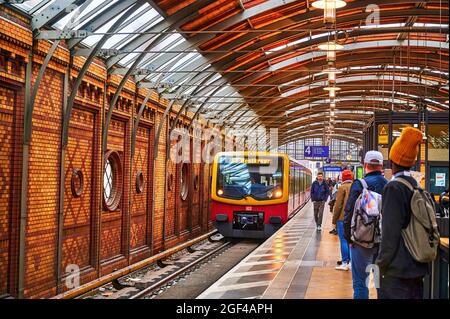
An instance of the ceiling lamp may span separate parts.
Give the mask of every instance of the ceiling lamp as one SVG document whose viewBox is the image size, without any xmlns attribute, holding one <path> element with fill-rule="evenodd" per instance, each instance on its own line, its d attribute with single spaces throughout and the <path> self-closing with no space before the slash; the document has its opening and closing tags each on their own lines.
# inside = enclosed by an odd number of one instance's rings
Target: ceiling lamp
<svg viewBox="0 0 450 319">
<path fill-rule="evenodd" d="M 324 87 L 323 89 L 327 91 L 338 91 L 342 89 L 339 87 L 331 86 L 329 87 Z"/>
<path fill-rule="evenodd" d="M 329 26 L 335 24 L 336 20 L 336 9 L 341 8 L 346 6 L 346 2 L 341 0 L 319 0 L 313 2 L 312 5 L 315 8 L 324 10 L 324 23 Z"/>
<path fill-rule="evenodd" d="M 327 62 L 330 63 L 335 62 L 336 60 L 336 51 L 338 51 L 344 49 L 343 45 L 341 45 L 335 42 L 330 41 L 330 42 L 325 43 L 318 45 L 318 49 L 322 51 L 326 51 L 327 53 Z"/>
<path fill-rule="evenodd" d="M 342 73 L 341 71 L 333 67 L 331 68 L 325 69 L 323 72 L 327 74 L 328 74 L 328 81 L 331 83 L 335 83 L 336 79 L 336 74 L 341 73 Z"/>
</svg>

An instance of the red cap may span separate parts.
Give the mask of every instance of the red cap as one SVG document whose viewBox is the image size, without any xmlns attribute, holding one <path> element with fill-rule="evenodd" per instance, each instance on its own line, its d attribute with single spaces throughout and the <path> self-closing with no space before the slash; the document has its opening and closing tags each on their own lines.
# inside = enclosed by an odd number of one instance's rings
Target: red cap
<svg viewBox="0 0 450 319">
<path fill-rule="evenodd" d="M 344 170 L 342 173 L 342 181 L 351 180 L 353 179 L 353 175 L 352 171 L 348 170 Z"/>
</svg>

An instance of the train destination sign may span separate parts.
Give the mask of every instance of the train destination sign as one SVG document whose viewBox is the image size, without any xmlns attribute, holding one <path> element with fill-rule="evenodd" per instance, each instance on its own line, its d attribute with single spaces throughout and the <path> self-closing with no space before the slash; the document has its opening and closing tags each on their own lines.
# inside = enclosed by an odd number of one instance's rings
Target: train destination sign
<svg viewBox="0 0 450 319">
<path fill-rule="evenodd" d="M 329 156 L 329 146 L 305 146 L 304 149 L 304 157 L 313 157 L 328 158 Z"/>
</svg>

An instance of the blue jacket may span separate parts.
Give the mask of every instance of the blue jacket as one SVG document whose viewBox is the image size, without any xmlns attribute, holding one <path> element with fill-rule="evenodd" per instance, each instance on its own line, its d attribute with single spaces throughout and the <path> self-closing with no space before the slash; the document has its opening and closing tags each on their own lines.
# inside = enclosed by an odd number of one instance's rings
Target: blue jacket
<svg viewBox="0 0 450 319">
<path fill-rule="evenodd" d="M 349 195 L 344 211 L 344 236 L 346 240 L 350 243 L 352 243 L 351 236 L 351 223 L 353 216 L 354 207 L 357 199 L 363 190 L 363 186 L 359 180 L 355 180 L 351 186 Z M 382 194 L 385 186 L 388 182 L 384 177 L 380 171 L 375 171 L 367 174 L 364 178 L 368 186 L 369 190 Z"/>
<path fill-rule="evenodd" d="M 314 181 L 311 187 L 311 199 L 313 202 L 320 201 L 326 201 L 330 193 L 330 189 L 328 184 L 324 181 L 323 180 L 321 184 L 316 180 L 317 181 Z"/>
</svg>

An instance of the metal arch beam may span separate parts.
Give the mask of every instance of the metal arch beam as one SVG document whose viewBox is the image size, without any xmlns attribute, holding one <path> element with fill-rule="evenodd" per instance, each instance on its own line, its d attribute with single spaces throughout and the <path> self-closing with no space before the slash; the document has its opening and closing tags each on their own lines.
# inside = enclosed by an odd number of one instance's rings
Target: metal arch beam
<svg viewBox="0 0 450 319">
<path fill-rule="evenodd" d="M 213 83 L 214 85 L 218 85 L 222 83 L 220 82 L 224 82 L 225 80 L 222 76 L 221 78 L 214 82 Z M 388 44 L 392 45 L 393 43 L 394 42 L 389 42 L 391 43 L 385 43 L 388 47 Z M 396 41 L 395 41 L 396 43 L 394 44 L 397 44 L 398 46 L 398 42 Z M 368 42 L 372 42 L 374 41 L 370 41 Z M 216 66 L 218 65 L 214 65 L 214 67 Z M 323 55 L 325 55 L 324 53 Z M 306 58 L 305 60 L 307 60 Z"/>
<path fill-rule="evenodd" d="M 81 4 L 87 0 L 56 0 L 40 13 L 40 14 L 33 16 L 31 24 L 33 30 L 37 30 L 45 25 L 56 21 L 76 9 L 76 6 Z"/>
<path fill-rule="evenodd" d="M 140 120 L 142 116 L 144 110 L 153 92 L 152 90 L 148 90 L 148 92 L 143 101 L 138 111 L 138 113 L 134 122 L 134 125 L 132 130 L 131 145 L 131 159 L 133 159 L 134 158 L 136 142 L 137 132 L 139 125 Z"/>
<path fill-rule="evenodd" d="M 295 136 L 289 137 L 289 138 L 282 141 L 281 145 L 285 145 L 291 142 L 293 142 L 310 138 L 324 138 L 323 134 L 318 133 L 320 134 L 315 134 L 308 136 Z M 331 138 L 334 139 L 339 140 L 343 140 L 357 145 L 361 143 L 362 142 L 362 138 L 356 138 L 346 135 L 337 134 L 333 134 Z"/>
<path fill-rule="evenodd" d="M 306 132 L 299 132 L 295 134 L 292 134 L 288 136 L 284 136 L 281 140 L 280 144 L 284 144 L 287 140 L 291 140 L 303 138 L 303 139 L 308 138 L 312 138 L 317 135 L 324 137 L 324 134 L 325 126 L 322 128 Z M 363 134 L 350 134 L 352 131 L 348 129 L 344 128 L 343 128 L 338 129 L 330 135 L 336 135 L 340 134 L 344 135 L 349 138 L 352 138 L 356 140 L 361 140 L 363 136 Z"/>
<path fill-rule="evenodd" d="M 170 135 L 176 126 L 178 122 L 179 118 L 186 108 L 188 104 L 188 100 L 185 100 L 177 113 L 171 126 L 169 130 L 169 132 L 167 141 L 169 142 L 170 138 Z M 208 81 L 209 77 L 212 77 L 213 75 L 214 74 L 210 74 L 205 80 L 204 78 L 204 82 Z"/>
<path fill-rule="evenodd" d="M 339 96 L 337 100 L 344 101 L 350 101 L 355 99 L 352 99 L 359 96 L 353 94 L 361 93 L 360 100 L 364 100 L 365 97 L 370 97 L 366 100 L 370 101 L 373 100 L 386 101 L 390 102 L 392 105 L 392 101 L 396 102 L 405 101 L 406 106 L 409 102 L 413 103 L 412 105 L 417 102 L 418 96 L 407 94 L 397 94 L 396 98 L 392 100 L 392 91 L 377 88 L 373 91 L 377 92 L 367 92 L 367 89 L 360 88 L 356 88 L 350 92 L 342 91 Z M 295 108 L 302 107 L 312 107 L 311 103 L 312 104 L 322 101 L 329 103 L 329 98 L 327 94 L 321 91 L 322 94 L 311 97 L 311 96 L 302 97 L 295 101 L 289 102 L 283 106 L 283 108 L 279 109 L 278 112 L 284 112 L 289 111 Z M 296 115 L 300 113 L 303 109 L 301 110 L 296 110 L 292 114 Z M 269 112 L 264 113 L 269 115 Z"/>
<path fill-rule="evenodd" d="M 104 12 L 103 12 L 97 16 L 92 20 L 80 26 L 80 30 L 85 30 L 90 32 L 94 32 L 129 8 L 133 5 L 137 3 L 141 5 L 146 2 L 143 0 L 122 0 L 113 5 Z M 83 40 L 82 38 L 73 38 L 68 41 L 68 45 L 69 49 L 73 48 Z"/>
<path fill-rule="evenodd" d="M 156 132 L 154 144 L 154 148 L 157 149 L 159 142 L 159 140 L 164 123 L 167 116 L 171 110 L 174 103 L 175 103 L 175 99 L 172 99 L 166 109 L 160 122 Z M 155 161 L 158 155 L 158 152 L 154 152 L 154 157 Z M 181 93 L 181 88 L 179 88 L 177 93 Z M 207 81 L 205 78 L 203 81 Z"/>
<path fill-rule="evenodd" d="M 397 88 L 396 96 L 398 97 L 408 95 L 412 98 L 416 98 L 420 99 L 420 94 L 424 94 L 426 92 L 434 97 L 438 97 L 440 96 L 444 99 L 446 95 L 430 87 L 424 85 L 420 87 L 423 92 L 418 91 L 418 86 L 416 89 L 418 96 L 411 96 L 409 92 L 405 90 L 405 87 Z M 299 100 L 311 97 L 312 96 L 323 99 L 327 96 L 326 91 L 320 90 L 320 88 L 315 88 L 314 90 L 310 90 L 302 95 L 298 95 L 298 99 L 296 99 L 296 95 L 291 95 L 292 99 L 288 99 L 294 102 L 294 99 Z M 368 89 L 367 86 L 361 87 L 356 83 L 354 87 L 348 89 L 344 88 L 340 91 L 339 96 L 340 96 L 349 92 L 361 92 L 367 95 L 371 91 L 375 91 L 379 90 L 375 84 L 373 89 Z M 272 103 L 278 99 L 275 98 L 266 100 L 267 103 Z M 259 113 L 259 115 L 263 116 L 269 113 L 274 113 L 271 111 L 266 111 L 268 112 Z M 447 109 L 449 106 L 440 105 L 440 109 Z M 388 91 L 385 89 L 383 89 L 384 92 L 388 92 L 392 93 L 392 91 Z M 283 108 L 280 112 L 285 111 Z M 299 105 L 297 101 L 297 105 Z"/>
<path fill-rule="evenodd" d="M 163 32 L 169 29 L 172 30 L 181 25 L 190 18 L 192 18 L 198 15 L 198 10 L 207 5 L 215 1 L 213 0 L 199 0 L 189 5 L 180 11 L 171 16 L 155 26 L 151 28 L 151 32 Z M 154 34 L 143 34 L 136 38 L 123 47 L 123 51 L 132 51 L 138 48 L 146 43 L 151 40 L 154 36 Z M 120 54 L 109 58 L 106 62 L 107 68 L 110 68 L 126 56 L 126 54 Z"/>
<path fill-rule="evenodd" d="M 408 66 L 407 62 L 397 63 L 398 67 L 388 68 L 384 66 L 389 57 L 379 59 L 372 55 L 374 59 L 366 62 L 366 64 L 373 63 L 379 67 L 359 69 L 354 68 L 362 65 L 363 60 L 359 60 L 358 65 L 352 60 L 358 60 L 359 54 L 345 56 L 340 56 L 339 62 L 336 68 L 342 71 L 343 74 L 350 75 L 381 74 L 385 74 L 389 75 L 394 74 L 405 75 L 418 78 L 422 76 L 434 81 L 439 82 L 448 81 L 449 77 L 447 73 L 439 71 L 439 73 L 433 72 L 434 68 L 424 69 L 419 69 L 421 65 L 415 59 L 418 55 L 411 55 L 411 60 Z M 281 71 L 276 73 L 269 78 L 257 83 L 262 85 L 260 88 L 256 87 L 243 88 L 240 92 L 245 92 L 246 95 L 251 94 L 260 94 L 263 90 L 262 86 L 269 83 L 280 88 L 277 93 L 282 93 L 281 90 L 284 87 L 288 87 L 290 83 L 297 85 L 300 83 L 308 83 L 307 81 L 312 78 L 317 79 L 322 78 L 327 79 L 326 74 L 322 72 L 323 68 L 323 64 L 321 60 L 317 60 L 301 67 L 297 72 L 287 72 Z M 384 52 L 378 52 L 375 56 L 381 56 L 380 53 L 384 55 Z M 266 91 L 274 90 L 274 88 L 270 88 Z M 408 67 L 408 69 L 402 69 L 401 67 Z M 359 57 L 364 59 L 364 54 Z"/>
<path fill-rule="evenodd" d="M 286 20 L 284 23 L 279 21 L 273 24 L 275 29 L 280 29 L 280 23 L 288 28 L 292 25 L 292 19 L 299 22 L 310 19 L 311 18 L 320 16 L 320 10 L 315 11 L 311 11 L 294 17 L 290 16 L 290 20 Z M 221 48 L 226 50 L 241 46 L 255 38 L 253 34 L 248 34 L 234 40 L 221 47 Z M 255 50 L 260 49 L 264 46 L 284 39 L 285 37 L 281 34 L 272 34 L 272 36 L 249 46 Z M 368 35 L 382 33 L 384 28 L 378 29 L 358 29 L 351 31 L 358 35 Z M 290 50 L 303 47 L 306 43 L 302 43 L 280 51 L 273 54 L 275 56 L 283 54 Z M 228 61 L 220 62 L 225 65 L 229 62 L 235 59 L 238 52 L 228 55 Z M 220 59 L 222 55 L 212 54 L 208 56 L 211 60 Z M 403 32 L 406 28 L 389 28 L 393 32 L 396 30 Z M 361 17 L 365 18 L 367 14 L 355 19 L 352 14 L 352 18 L 357 22 L 361 21 Z M 358 4 L 363 2 L 361 1 L 350 3 L 348 6 L 354 5 L 356 3 Z M 312 43 L 322 41 L 319 39 L 312 39 Z M 440 10 L 432 11 L 438 15 L 440 14 Z M 261 63 L 261 59 L 255 59 L 256 63 Z M 318 28 L 322 26 L 321 21 L 320 24 L 316 23 Z M 409 16 L 411 12 L 409 11 L 404 15 Z M 396 10 L 391 13 L 397 15 Z M 373 1 L 365 1 L 367 2 L 373 3 Z M 424 12 L 424 9 L 419 11 Z M 398 2 L 397 0 L 392 2 Z M 429 10 L 425 12 L 431 12 Z M 389 12 L 385 13 L 389 15 Z M 270 28 L 269 24 L 268 28 Z M 264 34 L 263 36 L 268 34 Z"/>
<path fill-rule="evenodd" d="M 302 131 L 309 130 L 307 131 L 313 130 L 317 127 L 322 127 L 324 123 L 328 123 L 329 116 L 322 116 L 319 118 L 310 118 L 311 121 L 306 121 L 300 122 L 298 127 L 293 129 L 284 130 L 278 129 L 281 133 L 290 135 L 295 134 Z M 359 128 L 357 127 L 363 128 L 370 116 L 362 117 L 361 120 L 346 118 L 343 115 L 342 117 L 336 116 L 336 120 L 333 124 L 335 128 Z"/>
<path fill-rule="evenodd" d="M 103 149 L 106 149 L 108 136 L 109 126 L 115 106 L 122 91 L 128 79 L 131 74 L 138 66 L 141 61 L 145 57 L 146 53 L 141 53 L 137 59 L 133 63 L 121 80 L 110 103 L 110 106 L 107 113 L 104 126 L 102 140 Z M 213 0 L 201 0 L 193 6 L 189 6 L 179 12 L 173 16 L 166 20 L 165 20 L 154 28 L 158 29 L 162 27 L 168 25 L 168 27 L 162 30 L 173 30 L 179 27 L 186 21 L 198 14 L 195 9 L 197 6 L 207 4 Z M 146 50 L 148 50 L 153 46 L 163 39 L 169 36 L 168 34 L 160 34 L 147 46 Z M 173 103 L 170 103 L 170 110 L 172 107 Z M 185 15 L 186 12 L 191 14 Z M 155 141 L 156 144 L 158 141 Z M 158 139 L 159 141 L 159 134 Z"/>
<path fill-rule="evenodd" d="M 62 148 L 66 149 L 68 141 L 68 136 L 69 124 L 76 95 L 83 78 L 89 67 L 91 63 L 95 58 L 96 54 L 107 40 L 108 36 L 104 35 L 101 39 L 93 48 L 89 56 L 87 57 L 83 66 L 79 72 L 77 78 L 73 84 L 71 93 L 68 99 L 67 108 L 66 112 L 64 116 L 63 124 L 62 141 Z M 134 12 L 140 5 L 136 4 L 131 7 L 112 25 L 108 31 L 108 33 L 116 31 L 127 18 L 128 18 L 127 14 Z"/>
<path fill-rule="evenodd" d="M 270 71 L 275 72 L 282 69 L 290 66 L 296 64 L 304 62 L 318 58 L 326 56 L 326 52 L 308 52 L 308 53 L 299 55 L 269 66 L 268 68 L 264 69 L 264 71 Z M 353 51 L 363 49 L 373 49 L 377 50 L 381 47 L 399 47 L 403 46 L 402 41 L 394 40 L 382 40 L 380 41 L 368 41 L 346 44 L 344 51 Z M 415 43 L 412 47 L 424 47 L 428 48 L 441 49 L 446 45 L 442 46 L 443 43 L 435 41 L 426 41 L 422 40 Z M 238 81 L 242 84 L 249 84 L 258 79 L 258 74 L 253 74 L 242 81 Z M 316 44 L 320 43 L 320 41 L 315 41 Z M 446 47 L 448 51 L 448 43 Z M 309 47 L 309 45 L 304 47 Z"/>
</svg>

